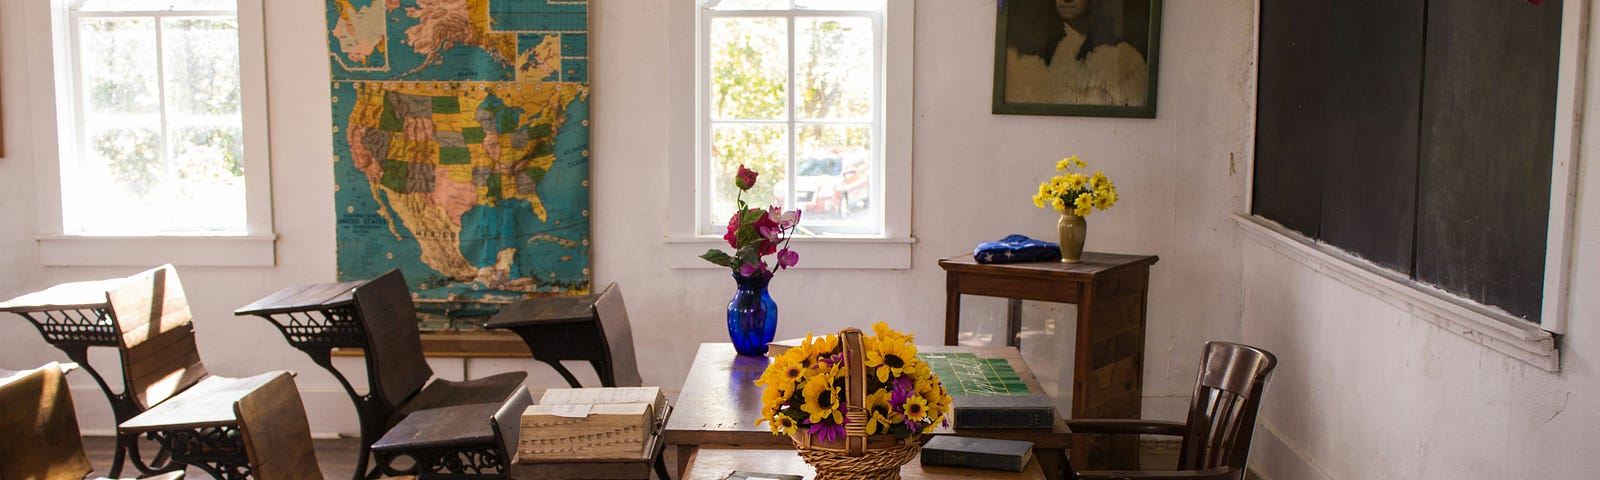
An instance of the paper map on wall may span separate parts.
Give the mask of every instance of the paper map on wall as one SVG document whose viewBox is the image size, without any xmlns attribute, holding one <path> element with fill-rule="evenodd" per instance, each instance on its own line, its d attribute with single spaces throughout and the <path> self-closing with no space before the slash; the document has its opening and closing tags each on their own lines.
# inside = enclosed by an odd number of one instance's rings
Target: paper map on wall
<svg viewBox="0 0 1600 480">
<path fill-rule="evenodd" d="M 326 15 L 331 62 L 338 278 L 342 281 L 372 278 L 394 268 L 402 269 L 421 310 L 437 312 L 490 307 L 533 295 L 587 293 L 590 284 L 589 215 L 589 106 L 587 0 L 328 0 Z"/>
</svg>

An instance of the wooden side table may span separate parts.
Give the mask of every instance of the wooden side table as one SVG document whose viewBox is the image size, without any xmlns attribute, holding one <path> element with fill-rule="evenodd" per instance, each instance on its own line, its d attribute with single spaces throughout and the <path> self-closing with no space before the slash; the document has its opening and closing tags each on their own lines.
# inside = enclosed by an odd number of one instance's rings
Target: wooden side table
<svg viewBox="0 0 1600 480">
<path fill-rule="evenodd" d="M 1020 328 L 1021 300 L 1077 304 L 1071 418 L 1139 418 L 1141 413 L 1143 360 L 1148 289 L 1149 267 L 1160 259 L 1156 256 L 1084 252 L 1081 262 L 1072 264 L 1055 261 L 1000 264 L 979 264 L 969 255 L 940 259 L 938 265 L 947 272 L 945 345 L 956 345 L 959 330 L 961 294 L 1009 298 L 1007 345 L 1015 346 Z M 1081 437 L 1073 442 L 1071 462 L 1080 469 L 1104 469 L 1111 465 L 1137 465 L 1137 438 L 1107 439 Z"/>
</svg>

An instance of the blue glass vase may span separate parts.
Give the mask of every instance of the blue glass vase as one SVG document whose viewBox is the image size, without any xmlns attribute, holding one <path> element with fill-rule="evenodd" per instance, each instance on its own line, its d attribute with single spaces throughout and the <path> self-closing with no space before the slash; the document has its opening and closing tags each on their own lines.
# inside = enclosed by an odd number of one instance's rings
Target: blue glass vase
<svg viewBox="0 0 1600 480">
<path fill-rule="evenodd" d="M 733 275 L 737 285 L 736 293 L 728 304 L 727 317 L 729 335 L 739 355 L 760 356 L 767 352 L 767 344 L 774 339 L 778 311 L 777 306 L 768 291 L 768 284 L 772 277 L 771 273 L 762 273 L 750 276 Z"/>
</svg>

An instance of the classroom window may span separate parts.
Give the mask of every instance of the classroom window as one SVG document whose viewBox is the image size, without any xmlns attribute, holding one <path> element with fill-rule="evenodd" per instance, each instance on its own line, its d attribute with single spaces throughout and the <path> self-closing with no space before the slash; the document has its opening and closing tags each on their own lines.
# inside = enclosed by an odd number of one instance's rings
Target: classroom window
<svg viewBox="0 0 1600 480">
<path fill-rule="evenodd" d="M 68 235 L 245 235 L 265 227 L 265 221 L 251 221 L 249 203 L 265 200 L 250 193 L 253 186 L 246 178 L 250 162 L 265 162 L 265 152 L 247 147 L 246 110 L 250 101 L 243 87 L 239 3 L 232 0 L 79 0 L 66 3 L 64 58 L 66 77 L 57 99 L 71 119 L 61 123 L 61 233 Z"/>
<path fill-rule="evenodd" d="M 885 235 L 884 79 L 886 58 L 884 44 L 885 1 L 879 0 L 724 0 L 702 2 L 699 67 L 701 108 L 699 161 L 699 235 L 721 235 L 733 210 L 737 191 L 729 180 L 741 164 L 761 172 L 757 185 L 743 196 L 753 206 L 775 205 L 804 211 L 803 226 L 814 234 Z"/>
</svg>

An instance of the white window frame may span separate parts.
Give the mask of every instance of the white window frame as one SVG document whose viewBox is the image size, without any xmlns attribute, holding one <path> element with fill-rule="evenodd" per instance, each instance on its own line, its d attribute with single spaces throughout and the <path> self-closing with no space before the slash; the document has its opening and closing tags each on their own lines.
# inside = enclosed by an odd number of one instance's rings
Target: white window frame
<svg viewBox="0 0 1600 480">
<path fill-rule="evenodd" d="M 264 16 L 263 0 L 238 0 L 242 125 L 246 198 L 246 233 L 238 235 L 201 234 L 193 235 L 75 235 L 65 233 L 63 222 L 63 195 L 73 194 L 62 189 L 63 168 L 79 154 L 77 102 L 74 68 L 75 56 L 70 8 L 74 0 L 29 0 L 24 14 L 31 28 L 25 33 L 28 57 L 30 91 L 34 92 L 31 106 L 39 123 L 36 138 L 48 140 L 33 142 L 38 195 L 38 232 L 36 236 L 41 264 L 52 266 L 145 266 L 166 263 L 190 266 L 274 266 L 276 236 L 272 228 L 266 83 Z"/>
<path fill-rule="evenodd" d="M 881 96 L 875 101 L 881 129 L 875 134 L 878 162 L 872 215 L 881 218 L 882 230 L 879 234 L 826 233 L 793 239 L 795 249 L 802 253 L 801 269 L 910 269 L 912 238 L 910 224 L 912 146 L 912 88 L 914 29 L 914 9 L 913 0 L 886 0 L 879 37 L 882 70 L 876 79 Z M 728 248 L 719 232 L 707 232 L 709 205 L 702 205 L 702 195 L 710 190 L 703 152 L 709 152 L 709 113 L 705 100 L 710 85 L 702 67 L 709 52 L 702 29 L 710 25 L 701 0 L 672 0 L 669 18 L 670 63 L 668 80 L 670 125 L 668 150 L 669 214 L 667 238 L 671 268 L 723 268 L 697 258 L 709 248 Z M 774 12 L 766 16 L 786 16 L 790 12 Z"/>
<path fill-rule="evenodd" d="M 1297 261 L 1318 272 L 1408 312 L 1409 316 L 1458 333 L 1490 349 L 1550 372 L 1560 371 L 1560 351 L 1555 335 L 1565 333 L 1569 317 L 1571 273 L 1578 173 L 1585 93 L 1584 88 L 1588 52 L 1590 1 L 1563 2 L 1556 104 L 1547 239 L 1540 322 L 1538 326 L 1498 309 L 1423 283 L 1350 254 L 1324 242 L 1301 235 L 1269 219 L 1252 214 L 1255 154 L 1251 154 L 1243 212 L 1234 216 L 1242 232 L 1249 239 Z M 1255 38 L 1260 39 L 1260 5 L 1258 0 Z"/>
</svg>

